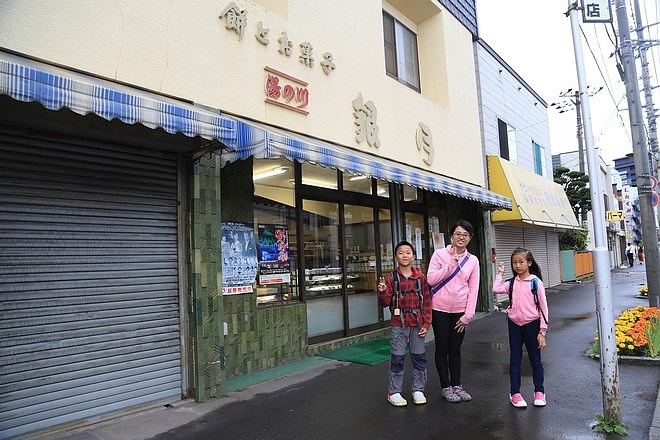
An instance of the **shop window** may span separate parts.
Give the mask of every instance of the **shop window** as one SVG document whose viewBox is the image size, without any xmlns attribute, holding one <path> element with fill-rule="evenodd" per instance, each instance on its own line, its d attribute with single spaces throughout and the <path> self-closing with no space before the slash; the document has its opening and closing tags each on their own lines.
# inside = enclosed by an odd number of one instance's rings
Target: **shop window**
<svg viewBox="0 0 660 440">
<path fill-rule="evenodd" d="M 422 199 L 422 193 L 420 189 L 406 185 L 402 185 L 403 191 L 403 200 L 408 202 L 413 201 L 421 201 Z"/>
<path fill-rule="evenodd" d="M 324 188 L 333 189 L 338 189 L 338 185 L 337 170 L 333 168 L 324 167 L 306 162 L 302 163 L 302 184 Z"/>
<path fill-rule="evenodd" d="M 508 160 L 513 163 L 517 163 L 516 133 L 516 129 L 498 118 L 498 132 L 500 151 L 500 157 Z"/>
<path fill-rule="evenodd" d="M 541 176 L 546 176 L 545 153 L 545 149 L 541 146 L 535 142 L 532 142 L 533 146 L 534 162 L 534 167 L 535 173 Z"/>
<path fill-rule="evenodd" d="M 386 73 L 390 76 L 395 78 L 402 83 L 419 92 L 420 88 L 419 62 L 418 58 L 417 37 L 413 32 L 389 14 L 383 11 L 384 48 L 385 56 Z"/>
<path fill-rule="evenodd" d="M 346 173 L 342 173 L 343 187 L 344 190 L 349 191 L 356 192 L 364 194 L 372 194 L 372 180 L 370 177 L 363 175 Z"/>
<path fill-rule="evenodd" d="M 253 168 L 254 196 L 254 223 L 257 240 L 257 252 L 259 264 L 256 289 L 258 305 L 274 305 L 300 301 L 297 272 L 298 250 L 296 244 L 295 194 L 293 186 L 293 164 L 285 159 L 277 160 L 255 160 Z"/>
<path fill-rule="evenodd" d="M 384 180 L 377 180 L 376 184 L 377 186 L 377 195 L 381 197 L 384 197 L 389 198 L 390 196 L 389 186 L 389 182 L 388 182 Z"/>
</svg>

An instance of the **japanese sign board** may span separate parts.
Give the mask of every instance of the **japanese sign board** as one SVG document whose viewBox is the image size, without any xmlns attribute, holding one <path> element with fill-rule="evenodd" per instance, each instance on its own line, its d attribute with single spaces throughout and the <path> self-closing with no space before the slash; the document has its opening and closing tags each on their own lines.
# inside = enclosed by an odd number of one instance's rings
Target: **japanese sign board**
<svg viewBox="0 0 660 440">
<path fill-rule="evenodd" d="M 623 210 L 609 210 L 611 211 L 606 211 L 606 221 L 611 222 L 621 221 L 624 220 Z"/>
<path fill-rule="evenodd" d="M 582 19 L 584 23 L 610 23 L 613 21 L 612 16 L 610 0 L 581 0 Z"/>
</svg>

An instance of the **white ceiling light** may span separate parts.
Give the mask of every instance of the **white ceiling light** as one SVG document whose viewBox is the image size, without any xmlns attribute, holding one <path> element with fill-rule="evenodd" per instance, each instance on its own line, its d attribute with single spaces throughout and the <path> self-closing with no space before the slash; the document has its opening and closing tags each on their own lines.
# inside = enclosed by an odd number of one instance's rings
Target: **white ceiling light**
<svg viewBox="0 0 660 440">
<path fill-rule="evenodd" d="M 288 171 L 288 167 L 277 167 L 271 170 L 253 175 L 253 181 L 257 181 L 257 180 L 282 174 Z"/>
</svg>

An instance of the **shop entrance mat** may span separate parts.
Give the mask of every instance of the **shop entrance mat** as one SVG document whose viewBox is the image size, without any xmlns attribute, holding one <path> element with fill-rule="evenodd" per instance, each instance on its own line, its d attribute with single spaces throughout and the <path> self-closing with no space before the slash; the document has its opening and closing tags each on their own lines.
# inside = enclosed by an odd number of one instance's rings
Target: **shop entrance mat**
<svg viewBox="0 0 660 440">
<path fill-rule="evenodd" d="M 342 361 L 362 364 L 372 366 L 386 361 L 390 359 L 390 340 L 387 338 L 377 338 L 365 342 L 341 348 L 327 352 L 318 354 L 320 356 Z"/>
</svg>

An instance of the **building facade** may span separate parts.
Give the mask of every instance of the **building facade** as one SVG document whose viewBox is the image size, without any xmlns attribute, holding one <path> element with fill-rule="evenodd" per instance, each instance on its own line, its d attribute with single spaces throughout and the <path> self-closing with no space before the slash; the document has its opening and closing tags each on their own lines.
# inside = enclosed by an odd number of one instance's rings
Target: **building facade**
<svg viewBox="0 0 660 440">
<path fill-rule="evenodd" d="M 419 1 L 311 2 L 307 0 L 206 1 L 157 3 L 81 1 L 39 4 L 9 0 L 0 4 L 0 114 L 2 259 L 2 348 L 0 352 L 0 436 L 10 438 L 107 417 L 187 397 L 202 401 L 221 395 L 227 378 L 280 364 L 324 350 L 382 334 L 388 329 L 389 312 L 377 306 L 375 287 L 378 276 L 393 269 L 392 247 L 403 238 L 416 245 L 417 263 L 424 270 L 434 248 L 448 244 L 447 232 L 456 219 L 469 219 L 478 231 L 469 251 L 479 256 L 490 255 L 488 212 L 512 208 L 511 198 L 487 189 L 486 162 L 470 159 L 482 156 L 479 103 L 473 44 L 475 29 L 474 1 Z M 490 294 L 485 266 L 478 310 L 488 311 Z M 328 22 L 341 23 L 342 33 Z"/>
<path fill-rule="evenodd" d="M 625 228 L 623 219 L 615 220 L 619 218 L 618 213 L 621 209 L 618 195 L 613 190 L 613 181 L 610 169 L 600 155 L 599 158 L 598 171 L 599 187 L 602 191 L 601 196 L 606 215 L 610 212 L 605 224 L 606 230 L 606 237 L 610 263 L 610 268 L 615 268 L 620 266 L 625 260 L 625 255 L 626 239 Z M 579 151 L 570 152 L 553 155 L 553 166 L 556 167 L 562 166 L 573 171 L 579 171 Z M 593 211 L 589 211 L 586 216 L 586 227 L 588 231 L 589 243 L 588 251 L 595 249 Z M 587 162 L 583 157 L 583 163 Z"/>
<path fill-rule="evenodd" d="M 490 215 L 493 227 L 492 242 L 493 259 L 509 262 L 512 251 L 518 246 L 524 247 L 532 252 L 542 271 L 544 284 L 551 287 L 562 282 L 560 264 L 559 233 L 569 229 L 580 229 L 562 186 L 553 182 L 551 155 L 546 102 L 485 42 L 479 39 L 475 44 L 475 54 L 478 71 L 483 139 L 490 189 L 512 199 L 513 209 L 509 211 L 495 211 Z M 506 276 L 514 276 L 508 263 Z"/>
</svg>

